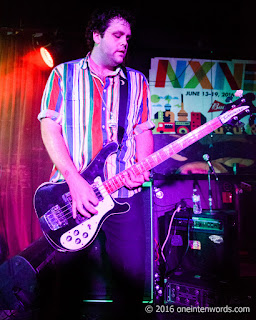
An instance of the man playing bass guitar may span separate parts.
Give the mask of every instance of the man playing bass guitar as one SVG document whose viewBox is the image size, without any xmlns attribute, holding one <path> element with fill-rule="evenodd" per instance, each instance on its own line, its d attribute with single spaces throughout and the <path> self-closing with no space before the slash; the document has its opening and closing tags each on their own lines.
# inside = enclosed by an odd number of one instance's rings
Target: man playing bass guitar
<svg viewBox="0 0 256 320">
<path fill-rule="evenodd" d="M 118 9 L 93 13 L 87 28 L 87 41 L 91 50 L 85 58 L 61 64 L 52 70 L 45 88 L 42 100 L 41 111 L 38 117 L 41 122 L 42 139 L 54 165 L 51 177 L 51 182 L 59 182 L 64 180 L 67 182 L 72 200 L 72 211 L 74 220 L 79 214 L 87 218 L 98 214 L 97 209 L 99 199 L 91 186 L 80 174 L 89 164 L 104 146 L 112 141 L 119 142 L 120 148 L 106 159 L 104 173 L 107 180 L 141 160 L 153 152 L 153 139 L 151 130 L 155 125 L 151 122 L 150 97 L 148 84 L 144 75 L 133 69 L 124 67 L 124 62 L 131 36 L 132 18 L 127 12 Z M 124 186 L 111 195 L 120 203 L 128 202 L 131 206 L 128 213 L 112 215 L 103 223 L 102 228 L 106 236 L 106 250 L 110 259 L 113 270 L 113 278 L 114 282 L 113 297 L 119 308 L 125 312 L 140 305 L 142 301 L 144 286 L 145 256 L 145 248 L 144 215 L 141 197 L 141 186 L 144 182 L 149 180 L 149 171 L 136 176 L 133 172 L 128 170 L 123 180 Z M 122 98 L 120 92 L 126 84 L 127 91 Z M 122 115 L 124 119 L 122 124 L 118 123 Z"/>
</svg>

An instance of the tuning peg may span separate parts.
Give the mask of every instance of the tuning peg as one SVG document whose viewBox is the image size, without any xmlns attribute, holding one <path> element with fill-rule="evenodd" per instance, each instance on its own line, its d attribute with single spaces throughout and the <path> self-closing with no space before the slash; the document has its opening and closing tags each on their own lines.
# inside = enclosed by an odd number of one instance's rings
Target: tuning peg
<svg viewBox="0 0 256 320">
<path fill-rule="evenodd" d="M 235 96 L 241 98 L 243 95 L 243 90 L 238 90 L 235 92 Z"/>
</svg>

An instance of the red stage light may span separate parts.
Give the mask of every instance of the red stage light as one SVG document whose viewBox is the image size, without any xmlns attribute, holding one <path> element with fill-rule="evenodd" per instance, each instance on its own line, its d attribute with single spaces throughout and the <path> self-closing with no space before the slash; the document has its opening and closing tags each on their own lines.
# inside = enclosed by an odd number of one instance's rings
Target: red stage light
<svg viewBox="0 0 256 320">
<path fill-rule="evenodd" d="M 54 66 L 54 61 L 52 56 L 48 50 L 44 47 L 41 47 L 40 50 L 41 55 L 43 60 L 46 64 L 48 66 L 51 68 Z"/>
</svg>

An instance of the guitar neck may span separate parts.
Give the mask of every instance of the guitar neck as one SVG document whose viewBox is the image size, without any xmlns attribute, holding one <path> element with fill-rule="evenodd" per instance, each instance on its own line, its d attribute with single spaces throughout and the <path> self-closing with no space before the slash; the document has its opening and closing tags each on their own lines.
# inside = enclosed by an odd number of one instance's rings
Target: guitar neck
<svg viewBox="0 0 256 320">
<path fill-rule="evenodd" d="M 135 176 L 143 173 L 150 170 L 163 162 L 169 158 L 173 155 L 181 151 L 192 144 L 199 140 L 213 131 L 222 126 L 223 123 L 220 121 L 219 116 L 192 131 L 191 132 L 153 153 L 141 161 L 111 178 L 105 181 L 103 184 L 109 194 L 113 193 L 119 189 L 124 186 L 123 180 L 130 170 Z"/>
</svg>

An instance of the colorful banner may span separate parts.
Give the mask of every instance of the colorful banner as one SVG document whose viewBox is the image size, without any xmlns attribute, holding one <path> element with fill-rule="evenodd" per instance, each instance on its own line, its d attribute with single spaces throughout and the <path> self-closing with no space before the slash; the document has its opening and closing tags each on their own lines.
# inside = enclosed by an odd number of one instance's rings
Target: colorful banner
<svg viewBox="0 0 256 320">
<path fill-rule="evenodd" d="M 149 79 L 151 94 L 153 120 L 156 126 L 154 130 L 155 134 L 159 133 L 176 134 L 185 134 L 217 116 L 221 113 L 225 104 L 237 99 L 234 95 L 235 91 L 239 89 L 244 90 L 244 93 L 251 92 L 256 92 L 256 61 L 243 61 L 239 60 L 225 61 L 194 59 L 172 58 L 152 58 Z M 242 120 L 245 126 L 232 128 L 227 125 L 225 125 L 214 133 L 223 134 L 255 134 L 255 117 L 248 117 Z"/>
</svg>

